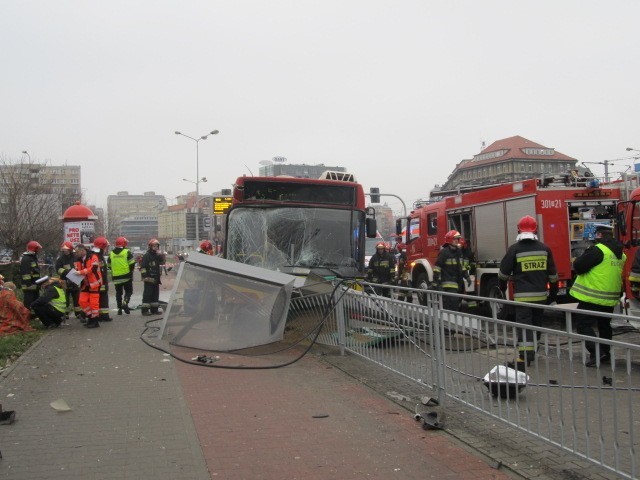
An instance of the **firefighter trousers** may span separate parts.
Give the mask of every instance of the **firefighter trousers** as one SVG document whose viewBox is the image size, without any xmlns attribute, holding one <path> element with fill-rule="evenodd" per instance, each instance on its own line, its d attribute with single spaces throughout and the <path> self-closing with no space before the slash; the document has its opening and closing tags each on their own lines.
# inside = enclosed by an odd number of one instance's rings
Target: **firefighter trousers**
<svg viewBox="0 0 640 480">
<path fill-rule="evenodd" d="M 534 338 L 534 331 L 527 328 L 519 328 L 517 332 L 518 348 L 519 358 L 529 363 L 535 359 L 536 344 Z M 542 326 L 544 310 L 533 306 L 522 306 L 515 307 L 515 321 L 526 326 Z M 526 302 L 530 305 L 546 305 L 546 302 Z M 540 332 L 535 332 L 537 341 L 540 337 Z"/>
</svg>

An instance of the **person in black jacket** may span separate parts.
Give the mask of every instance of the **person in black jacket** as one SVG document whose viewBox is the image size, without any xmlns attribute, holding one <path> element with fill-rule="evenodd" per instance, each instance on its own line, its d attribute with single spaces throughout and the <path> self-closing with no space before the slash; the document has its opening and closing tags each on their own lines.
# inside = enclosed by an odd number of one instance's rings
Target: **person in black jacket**
<svg viewBox="0 0 640 480">
<path fill-rule="evenodd" d="M 366 279 L 374 283 L 385 284 L 390 284 L 395 277 L 396 260 L 394 255 L 389 252 L 384 242 L 378 242 L 376 246 L 376 252 L 370 259 L 367 271 Z M 374 287 L 375 294 L 391 298 L 391 289 L 382 287 Z"/>
<path fill-rule="evenodd" d="M 29 241 L 26 246 L 27 250 L 23 253 L 20 261 L 21 287 L 23 294 L 23 303 L 25 307 L 30 308 L 32 303 L 38 298 L 40 291 L 40 285 L 35 282 L 41 278 L 40 269 L 37 256 L 42 247 L 37 241 Z"/>
<path fill-rule="evenodd" d="M 74 247 L 70 242 L 66 241 L 61 246 L 60 254 L 55 261 L 55 269 L 57 274 L 61 280 L 65 280 L 67 274 L 74 266 L 75 258 L 73 253 Z M 68 318 L 72 310 L 78 319 L 82 314 L 82 310 L 79 305 L 79 297 L 80 291 L 78 285 L 70 281 L 65 282 L 66 287 L 65 291 L 66 297 L 66 312 L 65 317 Z"/>
<path fill-rule="evenodd" d="M 451 230 L 445 234 L 444 238 L 445 242 L 440 252 L 433 268 L 433 281 L 431 288 L 450 293 L 464 293 L 465 289 L 465 281 L 468 277 L 468 272 L 466 269 L 466 261 L 463 257 L 460 247 L 462 236 L 457 230 Z M 462 299 L 459 297 L 448 295 L 443 295 L 443 308 L 448 310 L 459 311 Z"/>
<path fill-rule="evenodd" d="M 501 262 L 498 275 L 502 290 L 506 292 L 509 276 L 513 276 L 513 300 L 524 304 L 515 308 L 515 321 L 525 325 L 542 326 L 544 311 L 534 305 L 545 305 L 549 302 L 555 303 L 558 291 L 558 274 L 551 249 L 537 239 L 537 222 L 532 216 L 523 216 L 518 223 L 518 231 L 517 242 L 510 246 Z M 532 330 L 526 329 L 518 329 L 518 362 L 526 362 L 528 366 L 535 358 L 535 344 Z M 549 291 L 546 289 L 549 283 Z"/>
<path fill-rule="evenodd" d="M 159 252 L 160 242 L 154 238 L 149 241 L 148 246 L 148 250 L 143 257 L 140 266 L 140 271 L 144 285 L 141 309 L 141 313 L 146 316 L 160 313 L 159 306 L 159 290 L 161 282 L 161 266 L 164 262 L 162 256 Z"/>
<path fill-rule="evenodd" d="M 58 328 L 65 319 L 66 311 L 66 298 L 64 282 L 55 277 L 50 279 L 42 294 L 31 304 L 32 308 L 42 323 L 46 328 Z"/>
</svg>

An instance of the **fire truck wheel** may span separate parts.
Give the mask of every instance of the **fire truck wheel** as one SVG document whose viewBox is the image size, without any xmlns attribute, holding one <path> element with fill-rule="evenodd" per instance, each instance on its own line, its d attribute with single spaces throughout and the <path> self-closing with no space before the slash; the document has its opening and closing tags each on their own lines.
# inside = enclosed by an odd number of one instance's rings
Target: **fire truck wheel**
<svg viewBox="0 0 640 480">
<path fill-rule="evenodd" d="M 485 295 L 489 298 L 494 299 L 498 299 L 505 300 L 504 292 L 500 288 L 500 283 L 497 277 L 493 277 L 488 281 L 486 289 L 487 294 Z M 489 309 L 493 304 L 496 309 L 496 315 L 498 319 L 502 320 L 506 320 L 508 316 L 508 310 L 507 306 L 501 303 L 495 302 L 497 303 L 489 304 Z"/>
<path fill-rule="evenodd" d="M 422 273 L 418 275 L 416 283 L 416 288 L 424 290 L 428 290 L 429 283 L 427 277 L 426 273 Z M 422 293 L 418 293 L 418 300 L 421 305 L 427 305 L 427 295 Z"/>
</svg>

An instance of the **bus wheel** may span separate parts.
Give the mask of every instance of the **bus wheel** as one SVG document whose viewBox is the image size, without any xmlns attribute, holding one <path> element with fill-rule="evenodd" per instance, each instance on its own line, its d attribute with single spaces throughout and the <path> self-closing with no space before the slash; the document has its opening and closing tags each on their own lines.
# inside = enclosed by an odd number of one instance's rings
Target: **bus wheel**
<svg viewBox="0 0 640 480">
<path fill-rule="evenodd" d="M 429 284 L 426 273 L 422 273 L 418 275 L 416 283 L 416 288 L 423 290 L 428 290 Z M 427 293 L 418 293 L 418 300 L 421 305 L 427 305 Z"/>
<path fill-rule="evenodd" d="M 500 288 L 500 283 L 497 277 L 492 277 L 488 282 L 486 292 L 487 290 L 487 297 L 491 299 L 497 299 L 504 300 L 505 298 L 503 291 Z M 496 302 L 487 302 L 490 309 L 495 307 L 496 311 L 496 318 L 502 320 L 506 320 L 508 316 L 508 306 L 504 304 Z"/>
</svg>

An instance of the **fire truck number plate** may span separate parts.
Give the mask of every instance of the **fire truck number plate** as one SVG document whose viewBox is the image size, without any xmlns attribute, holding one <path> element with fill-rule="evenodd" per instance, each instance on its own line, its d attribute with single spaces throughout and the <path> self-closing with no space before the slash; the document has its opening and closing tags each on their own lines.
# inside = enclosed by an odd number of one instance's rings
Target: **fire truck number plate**
<svg viewBox="0 0 640 480">
<path fill-rule="evenodd" d="M 562 201 L 557 199 L 545 199 L 541 200 L 541 206 L 543 209 L 552 208 L 562 208 Z"/>
</svg>

